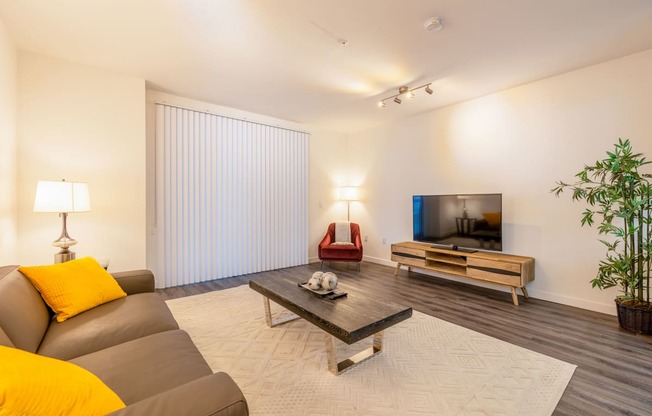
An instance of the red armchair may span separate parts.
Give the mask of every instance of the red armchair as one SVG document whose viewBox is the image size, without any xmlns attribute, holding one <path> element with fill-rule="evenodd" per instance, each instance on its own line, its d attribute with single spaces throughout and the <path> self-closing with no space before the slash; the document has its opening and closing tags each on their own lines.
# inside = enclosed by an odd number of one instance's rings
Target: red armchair
<svg viewBox="0 0 652 416">
<path fill-rule="evenodd" d="M 318 256 L 321 261 L 322 268 L 324 261 L 356 262 L 358 270 L 360 270 L 360 263 L 363 257 L 363 248 L 359 225 L 355 223 L 350 223 L 351 231 L 351 239 L 352 245 L 332 244 L 336 242 L 335 235 L 335 223 L 331 223 L 328 228 L 326 234 L 318 246 Z"/>
</svg>

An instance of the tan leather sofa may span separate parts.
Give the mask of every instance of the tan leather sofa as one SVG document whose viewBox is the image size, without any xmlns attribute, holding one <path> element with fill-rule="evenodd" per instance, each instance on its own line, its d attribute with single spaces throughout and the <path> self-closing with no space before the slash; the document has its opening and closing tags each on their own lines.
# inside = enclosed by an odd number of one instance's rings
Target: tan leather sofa
<svg viewBox="0 0 652 416">
<path fill-rule="evenodd" d="M 18 348 L 38 354 L 72 362 L 95 374 L 122 399 L 126 406 L 112 415 L 248 415 L 248 406 L 243 394 L 230 376 L 223 372 L 213 373 L 187 333 L 181 330 L 164 301 L 154 290 L 154 278 L 150 271 L 143 270 L 112 274 L 128 296 L 103 304 L 60 323 L 52 318 L 52 313 L 38 292 L 25 276 L 17 270 L 17 266 L 0 267 L 0 345 Z"/>
</svg>

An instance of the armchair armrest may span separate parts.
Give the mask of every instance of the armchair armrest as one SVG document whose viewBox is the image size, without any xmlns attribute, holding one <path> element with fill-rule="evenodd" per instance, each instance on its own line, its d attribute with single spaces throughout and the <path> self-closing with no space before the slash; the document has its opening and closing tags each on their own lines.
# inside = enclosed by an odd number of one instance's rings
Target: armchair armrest
<svg viewBox="0 0 652 416">
<path fill-rule="evenodd" d="M 356 234 L 354 241 L 355 246 L 361 250 L 363 249 L 362 242 L 360 234 Z"/>
<path fill-rule="evenodd" d="M 327 233 L 319 244 L 319 247 L 325 247 L 331 244 L 332 243 L 332 239 L 330 234 Z"/>
<path fill-rule="evenodd" d="M 330 233 L 326 233 L 326 234 L 318 246 L 318 256 L 321 260 L 322 256 L 322 248 L 326 247 L 331 244 L 332 240 Z"/>
<path fill-rule="evenodd" d="M 135 270 L 129 271 L 112 273 L 112 275 L 116 280 L 122 289 L 129 295 L 140 293 L 154 292 L 155 286 L 155 281 L 152 272 L 148 270 Z"/>
<path fill-rule="evenodd" d="M 230 376 L 222 372 L 209 375 L 167 391 L 132 404 L 124 408 L 110 414 L 110 416 L 135 416 L 148 415 L 167 416 L 190 415 L 213 416 L 245 416 L 249 414 L 247 402 L 242 393 Z"/>
</svg>

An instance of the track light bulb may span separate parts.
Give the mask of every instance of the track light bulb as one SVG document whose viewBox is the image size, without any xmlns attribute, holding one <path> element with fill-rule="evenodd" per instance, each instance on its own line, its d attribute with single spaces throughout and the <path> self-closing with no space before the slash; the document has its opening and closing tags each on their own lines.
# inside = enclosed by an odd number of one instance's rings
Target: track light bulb
<svg viewBox="0 0 652 416">
<path fill-rule="evenodd" d="M 430 85 L 428 85 L 425 87 L 425 91 L 429 94 L 432 94 L 433 92 L 433 91 L 430 87 Z"/>
<path fill-rule="evenodd" d="M 401 104 L 402 100 L 397 97 L 395 97 L 393 101 L 398 104 Z"/>
<path fill-rule="evenodd" d="M 413 91 L 409 91 L 406 95 L 407 98 L 413 98 L 415 97 L 415 93 Z"/>
<path fill-rule="evenodd" d="M 385 108 L 386 106 L 386 104 L 384 100 L 383 101 L 379 101 L 378 103 L 378 107 L 381 108 Z"/>
</svg>

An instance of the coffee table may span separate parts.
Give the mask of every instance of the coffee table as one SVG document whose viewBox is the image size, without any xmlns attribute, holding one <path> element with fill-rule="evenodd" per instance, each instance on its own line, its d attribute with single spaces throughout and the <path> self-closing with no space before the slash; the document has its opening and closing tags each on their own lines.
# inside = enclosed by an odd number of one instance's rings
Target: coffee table
<svg viewBox="0 0 652 416">
<path fill-rule="evenodd" d="M 382 299 L 376 299 L 351 286 L 340 282 L 338 289 L 347 292 L 348 296 L 332 300 L 319 296 L 297 285 L 301 277 L 295 278 L 280 275 L 249 280 L 250 288 L 262 294 L 267 325 L 272 327 L 301 317 L 324 331 L 329 370 L 336 375 L 382 352 L 383 330 L 412 316 L 412 308 Z M 350 345 L 373 335 L 373 346 L 340 362 L 337 361 L 334 337 Z M 297 315 L 274 322 L 271 315 L 270 300 Z"/>
</svg>

